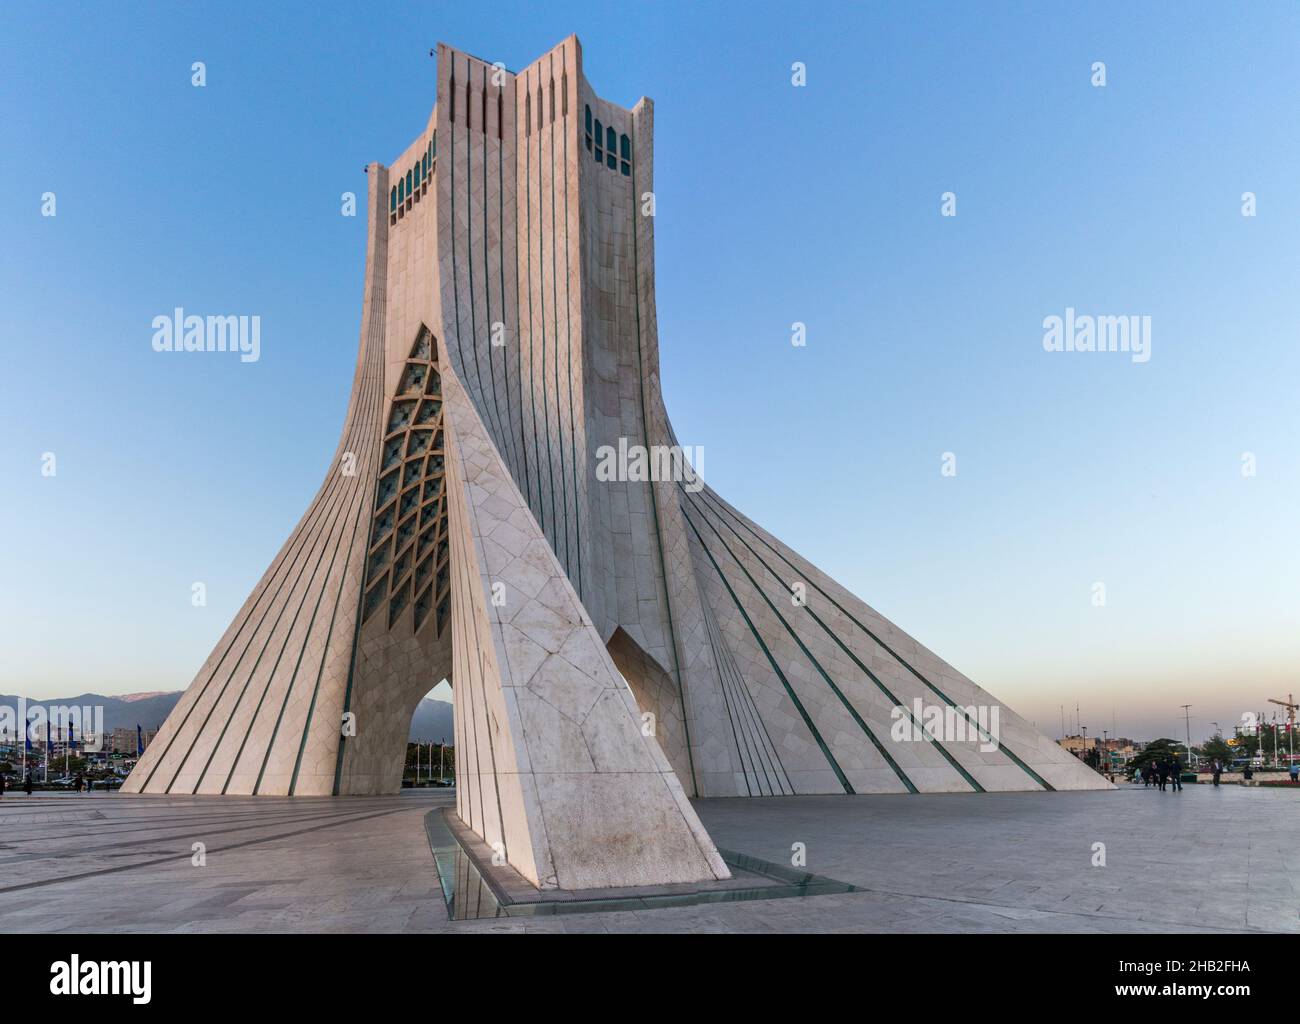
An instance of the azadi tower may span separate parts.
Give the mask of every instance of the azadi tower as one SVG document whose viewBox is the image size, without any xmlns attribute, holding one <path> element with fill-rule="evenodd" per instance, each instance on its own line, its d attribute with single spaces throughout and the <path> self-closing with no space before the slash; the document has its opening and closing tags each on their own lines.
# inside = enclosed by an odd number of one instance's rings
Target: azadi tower
<svg viewBox="0 0 1300 1024">
<path fill-rule="evenodd" d="M 567 889 L 708 880 L 728 873 L 687 797 L 1106 788 L 1100 777 L 694 478 L 610 479 L 596 471 L 604 450 L 659 452 L 676 444 L 660 390 L 654 268 L 653 104 L 645 98 L 628 110 L 599 98 L 584 76 L 580 42 L 573 36 L 518 73 L 440 45 L 436 102 L 425 129 L 391 166 L 368 166 L 369 223 L 359 356 L 342 438 L 320 490 L 123 788 L 159 794 L 379 794 L 399 789 L 411 716 L 418 700 L 445 676 L 454 686 L 458 816 L 534 885 Z M 947 731 L 922 732 L 917 719 L 947 715 Z"/>
</svg>

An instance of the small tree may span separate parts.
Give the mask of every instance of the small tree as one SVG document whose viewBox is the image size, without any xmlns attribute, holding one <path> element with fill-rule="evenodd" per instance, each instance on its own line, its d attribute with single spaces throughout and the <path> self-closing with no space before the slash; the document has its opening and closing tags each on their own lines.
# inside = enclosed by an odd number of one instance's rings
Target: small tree
<svg viewBox="0 0 1300 1024">
<path fill-rule="evenodd" d="M 1221 735 L 1217 735 L 1202 745 L 1200 752 L 1203 757 L 1210 761 L 1218 760 L 1225 765 L 1231 764 L 1234 754 L 1233 749 L 1228 746 Z"/>
<path fill-rule="evenodd" d="M 1145 769 L 1149 764 L 1178 756 L 1181 764 L 1185 767 L 1187 762 L 1184 746 L 1173 739 L 1161 738 L 1151 742 L 1130 761 L 1130 767 Z"/>
</svg>

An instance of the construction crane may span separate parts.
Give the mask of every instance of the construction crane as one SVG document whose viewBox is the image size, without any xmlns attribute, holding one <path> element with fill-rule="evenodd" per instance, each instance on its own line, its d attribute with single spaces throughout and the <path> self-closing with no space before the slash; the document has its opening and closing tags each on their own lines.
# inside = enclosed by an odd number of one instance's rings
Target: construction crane
<svg viewBox="0 0 1300 1024">
<path fill-rule="evenodd" d="M 1290 759 L 1294 760 L 1294 743 L 1296 711 L 1300 706 L 1294 702 L 1294 695 L 1289 693 L 1286 701 L 1278 699 L 1268 698 L 1269 702 L 1282 706 L 1287 709 L 1287 716 L 1290 751 Z M 1276 748 L 1275 750 L 1275 761 L 1276 759 Z"/>
</svg>

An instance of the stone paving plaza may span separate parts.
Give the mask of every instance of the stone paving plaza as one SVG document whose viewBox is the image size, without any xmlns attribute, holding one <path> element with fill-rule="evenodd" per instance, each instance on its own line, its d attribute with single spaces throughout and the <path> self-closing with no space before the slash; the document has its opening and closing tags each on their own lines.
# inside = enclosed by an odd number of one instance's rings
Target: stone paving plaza
<svg viewBox="0 0 1300 1024">
<path fill-rule="evenodd" d="M 531 918 L 449 922 L 424 825 L 427 812 L 454 804 L 452 791 L 408 791 L 390 798 L 221 798 L 7 793 L 0 801 L 0 931 L 444 932 L 449 931 L 772 932 L 785 931 L 974 932 L 1300 931 L 1300 795 L 1287 790 L 1199 786 L 1164 794 L 1127 785 L 1114 792 L 776 798 L 698 801 L 696 810 L 718 845 L 774 862 L 789 863 L 792 843 L 806 844 L 807 870 L 857 886 L 865 891 L 802 898 Z M 1106 867 L 1093 867 L 1093 843 L 1105 843 Z M 193 866 L 195 842 L 205 846 L 206 866 Z"/>
</svg>

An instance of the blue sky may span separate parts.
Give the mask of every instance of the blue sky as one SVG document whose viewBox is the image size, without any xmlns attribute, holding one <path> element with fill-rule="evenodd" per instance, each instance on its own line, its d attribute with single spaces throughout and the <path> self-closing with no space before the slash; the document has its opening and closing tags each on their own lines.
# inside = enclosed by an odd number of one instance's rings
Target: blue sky
<svg viewBox="0 0 1300 1024">
<path fill-rule="evenodd" d="M 438 39 L 516 69 L 576 30 L 594 87 L 615 102 L 655 99 L 659 324 L 666 400 L 682 443 L 705 447 L 705 476 L 721 493 L 1013 707 L 1056 735 L 1061 704 L 1079 704 L 1090 733 L 1181 734 L 1181 703 L 1193 703 L 1193 733 L 1229 723 L 1300 683 L 1300 559 L 1294 539 L 1300 480 L 1296 296 L 1300 147 L 1294 128 L 1300 10 L 1291 5 L 1127 4 L 574 4 L 7 4 L 0 12 L 0 336 L 6 367 L 0 387 L 0 581 L 0 691 L 41 696 L 183 688 L 311 499 L 338 438 L 357 347 L 366 222 L 339 216 L 341 192 L 365 193 L 364 164 L 393 159 L 426 124 L 435 84 L 429 49 Z M 262 360 L 170 357 L 150 349 L 151 319 L 176 307 L 262 316 Z M 1152 316 L 1152 356 L 1044 352 L 1042 319 L 1065 311 Z M 207 63 L 207 87 L 190 86 L 192 61 Z M 808 324 L 806 348 L 789 344 L 794 320 Z M 1240 216 L 1244 191 L 1257 193 L 1258 216 Z M 957 193 L 957 217 L 939 216 L 945 191 Z M 192 582 L 207 584 L 207 607 L 190 605 Z M 56 193 L 57 217 L 41 217 L 42 193 Z M 1106 87 L 1091 86 L 1092 62 L 1106 62 Z M 793 62 L 807 65 L 807 87 L 791 87 Z M 942 453 L 956 454 L 957 476 L 940 475 Z M 57 476 L 40 475 L 45 451 L 57 455 Z M 1242 476 L 1242 452 L 1255 453 L 1258 474 Z M 1092 606 L 1093 583 L 1106 584 L 1106 606 Z"/>
</svg>

